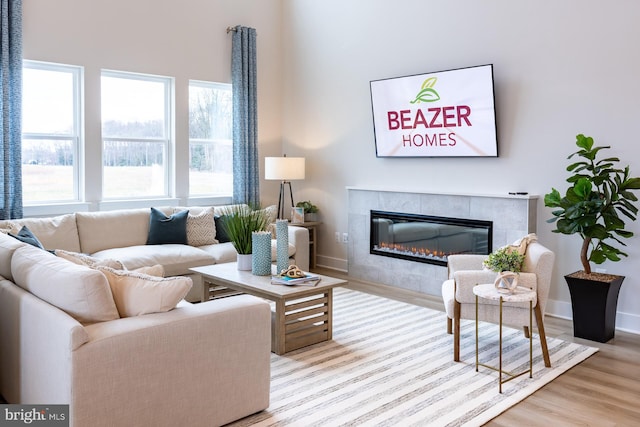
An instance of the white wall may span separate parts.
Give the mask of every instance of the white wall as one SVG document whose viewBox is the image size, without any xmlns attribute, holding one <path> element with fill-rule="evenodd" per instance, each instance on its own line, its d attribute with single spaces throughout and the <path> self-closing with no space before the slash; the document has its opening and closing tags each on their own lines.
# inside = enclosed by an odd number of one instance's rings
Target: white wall
<svg viewBox="0 0 640 427">
<path fill-rule="evenodd" d="M 167 0 L 28 0 L 24 2 L 24 58 L 85 66 L 86 134 L 89 202 L 96 203 L 100 193 L 99 73 L 102 68 L 166 75 L 176 77 L 177 197 L 184 200 L 188 189 L 187 88 L 188 79 L 230 81 L 230 39 L 225 27 L 240 24 L 258 29 L 259 136 L 261 157 L 282 154 L 307 156 L 307 180 L 293 182 L 295 200 L 310 199 L 321 208 L 320 261 L 324 264 L 346 269 L 346 245 L 333 242 L 334 231 L 347 231 L 347 186 L 381 186 L 439 192 L 504 193 L 515 190 L 543 196 L 553 186 L 564 189 L 566 156 L 573 151 L 575 134 L 593 135 L 598 143 L 614 145 L 614 153 L 630 164 L 635 175 L 640 175 L 640 150 L 633 135 L 639 126 L 640 52 L 634 44 L 640 37 L 640 3 L 634 1 L 568 0 L 561 1 L 449 0 L 188 0 L 179 2 Z M 488 63 L 494 63 L 500 154 L 498 159 L 376 159 L 374 147 L 369 86 L 371 80 Z M 557 253 L 556 286 L 552 289 L 550 311 L 570 315 L 568 290 L 561 276 L 579 269 L 577 238 L 550 233 L 549 210 L 539 203 L 537 229 L 541 241 Z M 640 331 L 640 280 L 632 267 L 640 255 L 640 237 L 632 238 L 627 249 L 631 259 L 603 266 L 609 271 L 627 276 L 620 295 L 618 326 Z M 263 203 L 276 202 L 278 186 L 274 181 L 262 181 Z M 640 223 L 634 223 L 630 229 L 640 235 Z"/>
<path fill-rule="evenodd" d="M 169 0 L 109 0 L 95 1 L 73 0 L 28 0 L 23 2 L 23 39 L 24 59 L 55 62 L 83 66 L 85 71 L 85 132 L 86 140 L 87 200 L 94 210 L 101 195 L 100 76 L 101 69 L 157 74 L 175 78 L 176 144 L 176 197 L 184 204 L 188 195 L 188 83 L 190 79 L 230 83 L 231 35 L 225 32 L 228 26 L 242 25 L 256 28 L 257 34 L 260 156 L 279 155 L 281 150 L 282 63 L 281 0 L 191 0 L 178 2 Z"/>
<path fill-rule="evenodd" d="M 321 210 L 319 263 L 345 269 L 346 245 L 333 242 L 334 231 L 347 231 L 347 186 L 406 188 L 438 192 L 505 193 L 511 191 L 524 191 L 542 196 L 554 186 L 564 191 L 566 158 L 574 150 L 575 134 L 582 133 L 593 136 L 600 145 L 613 145 L 612 153 L 630 164 L 635 175 L 640 175 L 640 149 L 635 136 L 639 126 L 640 52 L 635 45 L 640 38 L 640 3 L 630 0 L 607 2 L 599 0 L 530 1 L 472 0 L 348 0 L 284 0 L 284 153 L 307 156 L 307 180 L 294 183 L 295 199 L 311 199 Z M 456 158 L 386 159 L 375 157 L 369 84 L 372 80 L 482 64 L 493 63 L 500 153 L 499 159 Z M 557 264 L 549 311 L 570 316 L 569 293 L 562 276 L 579 269 L 579 238 L 551 234 L 550 210 L 539 203 L 537 231 L 541 242 L 557 253 Z M 602 266 L 609 271 L 627 276 L 620 295 L 618 327 L 640 331 L 640 279 L 634 266 L 640 256 L 640 222 L 629 227 L 638 235 L 628 241 L 629 260 Z"/>
</svg>

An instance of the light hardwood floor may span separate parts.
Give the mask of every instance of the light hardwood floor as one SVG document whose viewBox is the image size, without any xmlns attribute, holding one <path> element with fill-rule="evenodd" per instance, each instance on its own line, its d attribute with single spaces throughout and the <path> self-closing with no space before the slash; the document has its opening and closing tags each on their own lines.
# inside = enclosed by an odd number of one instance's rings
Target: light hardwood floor
<svg viewBox="0 0 640 427">
<path fill-rule="evenodd" d="M 529 426 L 551 427 L 574 426 L 640 426 L 640 335 L 617 331 L 614 339 L 605 344 L 574 338 L 571 321 L 545 316 L 545 328 L 548 336 L 596 347 L 600 350 L 585 361 L 574 367 L 521 402 L 490 421 L 486 426 L 496 427 Z M 443 310 L 442 301 L 437 298 L 398 289 L 387 286 L 350 280 L 349 288 L 435 309 Z M 313 271 L 323 274 L 349 279 L 345 274 L 333 270 L 317 268 Z"/>
</svg>

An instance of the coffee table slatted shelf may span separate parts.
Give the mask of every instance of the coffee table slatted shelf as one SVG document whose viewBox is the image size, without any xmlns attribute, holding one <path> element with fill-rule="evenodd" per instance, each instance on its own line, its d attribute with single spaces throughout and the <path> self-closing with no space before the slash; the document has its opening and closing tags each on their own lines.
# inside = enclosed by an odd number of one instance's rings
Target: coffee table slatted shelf
<svg viewBox="0 0 640 427">
<path fill-rule="evenodd" d="M 272 351 L 277 354 L 283 354 L 310 345 L 332 339 L 333 288 L 337 286 L 344 286 L 348 284 L 347 280 L 338 279 L 323 275 L 318 275 L 321 280 L 315 286 L 301 285 L 292 286 L 271 284 L 271 276 L 257 276 L 248 271 L 237 270 L 237 263 L 226 263 L 194 268 L 190 270 L 201 275 L 205 283 L 209 282 L 215 287 L 224 287 L 236 292 L 243 292 L 272 301 Z"/>
</svg>

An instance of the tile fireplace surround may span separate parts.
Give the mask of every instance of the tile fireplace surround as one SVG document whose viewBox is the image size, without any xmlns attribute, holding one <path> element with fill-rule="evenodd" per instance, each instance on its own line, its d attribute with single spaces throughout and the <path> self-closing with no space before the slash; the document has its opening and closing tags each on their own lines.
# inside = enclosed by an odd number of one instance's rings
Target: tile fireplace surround
<svg viewBox="0 0 640 427">
<path fill-rule="evenodd" d="M 494 249 L 514 241 L 529 233 L 536 233 L 536 218 L 537 196 L 525 195 L 490 195 L 446 194 L 347 187 L 348 195 L 348 230 L 349 234 L 348 255 L 348 276 L 356 279 L 379 283 L 437 296 L 441 296 L 441 286 L 447 275 L 447 267 L 369 254 L 370 232 L 370 210 L 376 210 L 468 219 L 493 221 L 493 245 Z"/>
</svg>

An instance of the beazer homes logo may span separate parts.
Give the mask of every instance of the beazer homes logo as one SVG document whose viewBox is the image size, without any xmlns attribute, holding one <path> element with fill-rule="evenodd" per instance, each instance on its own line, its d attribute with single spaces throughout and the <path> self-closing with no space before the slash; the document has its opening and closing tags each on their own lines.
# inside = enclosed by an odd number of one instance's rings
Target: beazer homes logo
<svg viewBox="0 0 640 427">
<path fill-rule="evenodd" d="M 441 96 L 435 88 L 437 81 L 437 77 L 430 77 L 423 81 L 420 89 L 414 99 L 408 102 L 418 108 L 387 111 L 388 129 L 392 131 L 397 130 L 403 131 L 408 129 L 412 132 L 402 134 L 402 146 L 407 147 L 415 146 L 422 147 L 454 146 L 458 143 L 453 128 L 472 126 L 471 117 L 472 111 L 469 105 L 439 106 L 432 104 L 441 100 Z M 431 105 L 421 109 L 422 103 Z"/>
</svg>

